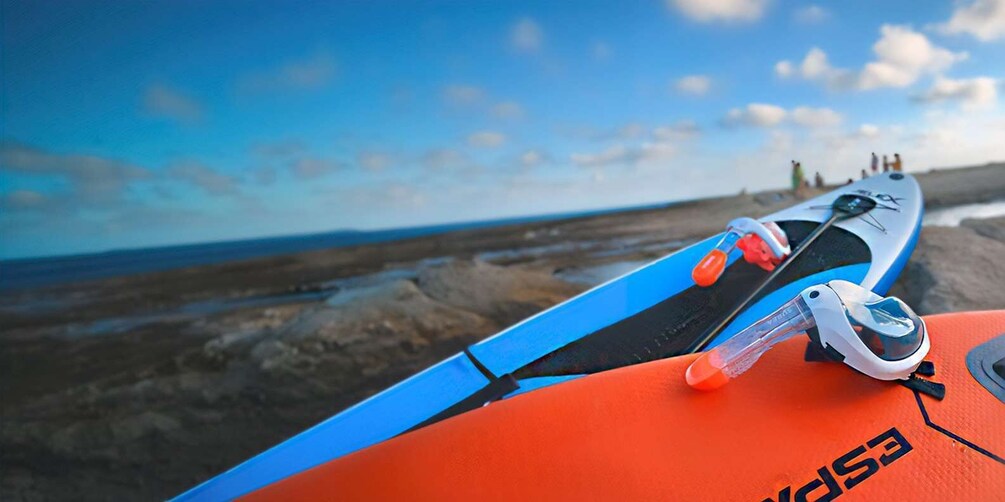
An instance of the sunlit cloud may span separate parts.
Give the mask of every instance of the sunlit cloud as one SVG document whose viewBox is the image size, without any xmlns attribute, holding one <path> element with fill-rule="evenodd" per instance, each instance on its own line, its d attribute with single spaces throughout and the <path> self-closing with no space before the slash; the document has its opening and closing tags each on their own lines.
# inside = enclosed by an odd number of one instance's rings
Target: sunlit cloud
<svg viewBox="0 0 1005 502">
<path fill-rule="evenodd" d="M 297 91 L 316 90 L 326 87 L 332 83 L 337 75 L 337 65 L 333 56 L 327 52 L 321 51 L 307 58 L 291 60 L 274 67 L 244 76 L 237 81 L 238 91 L 256 93 L 286 91 L 291 90 Z"/>
<path fill-rule="evenodd" d="M 614 56 L 614 49 L 606 42 L 598 41 L 593 43 L 591 50 L 591 54 L 594 59 L 598 61 L 608 61 Z"/>
<path fill-rule="evenodd" d="M 452 170 L 464 167 L 471 161 L 466 155 L 459 151 L 448 148 L 434 148 L 420 155 L 418 159 L 420 165 L 425 168 L 432 171 L 437 171 Z"/>
<path fill-rule="evenodd" d="M 935 45 L 924 35 L 906 26 L 885 24 L 880 28 L 880 39 L 871 47 L 876 59 L 866 63 L 859 72 L 832 66 L 827 55 L 821 48 L 813 47 L 799 65 L 785 59 L 775 64 L 775 74 L 783 78 L 798 78 L 822 83 L 830 88 L 842 90 L 868 90 L 887 87 L 902 88 L 915 83 L 920 77 L 945 71 L 958 62 L 968 58 L 967 52 L 954 52 Z"/>
<path fill-rule="evenodd" d="M 733 108 L 721 119 L 720 124 L 732 128 L 742 127 L 765 128 L 773 128 L 789 121 L 794 124 L 804 128 L 827 128 L 839 125 L 844 121 L 843 115 L 832 109 L 822 107 L 818 108 L 803 106 L 796 107 L 790 110 L 775 105 L 760 103 L 752 103 L 742 108 Z"/>
<path fill-rule="evenodd" d="M 861 124 L 855 133 L 860 137 L 873 138 L 878 136 L 880 131 L 879 127 L 873 124 Z"/>
<path fill-rule="evenodd" d="M 639 122 L 630 122 L 625 124 L 608 130 L 596 131 L 589 132 L 588 138 L 598 141 L 606 141 L 619 140 L 621 141 L 638 139 L 642 137 L 646 134 L 646 129 L 645 125 Z"/>
<path fill-rule="evenodd" d="M 536 52 L 543 46 L 544 40 L 544 34 L 542 29 L 538 23 L 533 19 L 528 17 L 518 20 L 512 27 L 510 31 L 510 45 L 518 51 L 525 52 Z"/>
<path fill-rule="evenodd" d="M 51 198 L 39 192 L 31 190 L 17 190 L 2 196 L 2 207 L 15 211 L 27 211 L 42 210 L 51 203 Z"/>
<path fill-rule="evenodd" d="M 815 108 L 802 106 L 794 108 L 791 112 L 791 118 L 794 123 L 803 127 L 816 128 L 831 127 L 839 125 L 843 122 L 844 118 L 840 113 L 828 108 Z"/>
<path fill-rule="evenodd" d="M 342 167 L 338 162 L 332 160 L 314 157 L 304 157 L 294 160 L 289 164 L 290 170 L 297 178 L 305 180 L 312 180 L 335 172 Z"/>
<path fill-rule="evenodd" d="M 385 152 L 370 150 L 362 150 L 357 155 L 357 163 L 365 169 L 372 172 L 376 172 L 383 171 L 391 165 L 392 161 L 392 156 Z"/>
<path fill-rule="evenodd" d="M 453 84 L 445 87 L 442 94 L 445 101 L 449 104 L 456 106 L 468 106 L 480 103 L 485 98 L 486 92 L 481 88 L 476 86 L 464 84 Z"/>
<path fill-rule="evenodd" d="M 701 134 L 701 129 L 698 124 L 691 120 L 683 120 L 671 125 L 658 126 L 652 130 L 652 137 L 658 141 L 671 141 L 690 140 Z"/>
<path fill-rule="evenodd" d="M 667 6 L 693 20 L 700 22 L 751 22 L 760 19 L 763 15 L 769 2 L 765 0 L 665 0 Z"/>
<path fill-rule="evenodd" d="M 1005 0 L 976 0 L 968 2 L 959 2 L 949 20 L 935 26 L 939 31 L 945 34 L 968 34 L 984 42 L 989 42 L 1005 37 Z"/>
<path fill-rule="evenodd" d="M 979 77 L 967 79 L 955 79 L 938 77 L 930 88 L 914 97 L 917 102 L 927 103 L 958 102 L 966 109 L 980 109 L 992 107 L 997 101 L 997 88 L 1000 84 L 996 79 L 989 77 Z"/>
<path fill-rule="evenodd" d="M 800 24 L 807 25 L 819 24 L 827 20 L 831 15 L 830 11 L 819 5 L 809 5 L 796 9 L 793 14 L 793 17 L 796 22 Z"/>
<path fill-rule="evenodd" d="M 705 75 L 689 75 L 678 79 L 674 82 L 673 86 L 676 91 L 682 94 L 699 97 L 707 94 L 711 88 L 712 84 L 711 78 Z"/>
<path fill-rule="evenodd" d="M 519 163 L 522 167 L 529 168 L 539 166 L 543 164 L 551 162 L 551 157 L 548 153 L 538 149 L 529 149 L 520 154 L 519 159 Z"/>
<path fill-rule="evenodd" d="M 238 189 L 238 182 L 236 178 L 221 173 L 197 161 L 185 161 L 174 164 L 168 168 L 167 173 L 171 177 L 197 187 L 212 195 L 227 195 L 236 193 Z"/>
<path fill-rule="evenodd" d="M 513 101 L 503 101 L 492 106 L 491 111 L 492 115 L 501 119 L 519 119 L 525 117 L 526 111 L 520 103 Z"/>
<path fill-rule="evenodd" d="M 307 145 L 301 140 L 293 139 L 258 143 L 252 147 L 252 151 L 255 155 L 265 159 L 280 159 L 305 153 L 308 149 Z"/>
<path fill-rule="evenodd" d="M 733 108 L 725 115 L 721 121 L 722 124 L 728 127 L 739 127 L 743 126 L 760 128 L 778 126 L 786 117 L 787 113 L 785 109 L 775 105 L 760 103 L 752 103 L 743 108 Z"/>
<path fill-rule="evenodd" d="M 155 117 L 166 118 L 178 122 L 188 124 L 197 123 L 204 118 L 205 113 L 202 105 L 192 97 L 186 95 L 179 90 L 159 83 L 148 86 L 143 96 L 143 107 L 145 112 Z"/>
<path fill-rule="evenodd" d="M 66 181 L 69 187 L 68 203 L 82 203 L 90 205 L 104 205 L 113 204 L 120 200 L 129 184 L 136 181 L 149 179 L 153 176 L 149 169 L 130 163 L 97 155 L 74 153 L 68 154 L 56 153 L 13 142 L 1 142 L 0 147 L 0 171 L 40 177 L 56 178 Z"/>
<path fill-rule="evenodd" d="M 674 157 L 677 152 L 677 148 L 671 144 L 663 142 L 648 142 L 638 145 L 616 144 L 596 153 L 575 153 L 570 155 L 570 160 L 578 166 L 586 168 L 622 167 L 633 167 L 667 161 Z"/>
<path fill-rule="evenodd" d="M 467 138 L 468 145 L 479 148 L 496 148 L 502 146 L 506 141 L 506 136 L 501 133 L 493 131 L 481 131 L 470 134 Z"/>
</svg>

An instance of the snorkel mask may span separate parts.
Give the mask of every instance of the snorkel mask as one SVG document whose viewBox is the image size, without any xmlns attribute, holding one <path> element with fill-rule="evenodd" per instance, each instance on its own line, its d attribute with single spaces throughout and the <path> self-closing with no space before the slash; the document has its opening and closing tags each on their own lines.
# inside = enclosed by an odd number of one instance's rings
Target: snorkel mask
<svg viewBox="0 0 1005 502">
<path fill-rule="evenodd" d="M 922 362 L 930 347 L 925 324 L 904 302 L 894 297 L 883 298 L 860 286 L 846 281 L 836 280 L 810 287 L 774 312 L 698 358 L 687 368 L 686 377 L 689 386 L 702 390 L 710 390 L 720 387 L 749 369 L 761 355 L 777 343 L 816 328 L 816 333 L 810 337 L 829 353 L 863 374 L 881 380 L 907 380 Z"/>
</svg>

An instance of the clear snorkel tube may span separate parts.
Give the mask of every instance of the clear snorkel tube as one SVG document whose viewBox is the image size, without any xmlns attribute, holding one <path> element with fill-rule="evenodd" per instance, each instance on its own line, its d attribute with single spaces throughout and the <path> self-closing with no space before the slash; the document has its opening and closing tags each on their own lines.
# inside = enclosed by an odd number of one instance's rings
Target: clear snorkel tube
<svg viewBox="0 0 1005 502">
<path fill-rule="evenodd" d="M 689 385 L 697 389 L 710 390 L 720 387 L 749 369 L 762 354 L 778 343 L 816 327 L 820 344 L 839 353 L 846 364 L 871 377 L 884 380 L 907 379 L 922 362 L 930 347 L 924 322 L 905 304 L 895 297 L 883 298 L 855 284 L 836 280 L 823 285 L 812 286 L 774 312 L 698 358 L 687 369 L 686 378 Z"/>
</svg>

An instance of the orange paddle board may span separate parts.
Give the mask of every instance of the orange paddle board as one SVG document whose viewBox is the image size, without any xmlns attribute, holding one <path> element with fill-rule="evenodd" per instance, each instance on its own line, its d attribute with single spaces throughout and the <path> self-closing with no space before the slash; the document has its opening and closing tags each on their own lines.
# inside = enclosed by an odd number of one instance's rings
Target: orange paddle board
<svg viewBox="0 0 1005 502">
<path fill-rule="evenodd" d="M 695 354 L 612 370 L 501 401 L 412 432 L 300 473 L 247 495 L 248 500 L 642 500 L 830 500 L 840 496 L 844 500 L 1005 500 L 1005 403 L 975 378 L 967 364 L 968 353 L 985 348 L 985 370 L 1005 355 L 1005 311 L 939 315 L 926 318 L 933 346 L 927 360 L 934 362 L 937 374 L 930 379 L 946 384 L 946 399 L 939 401 L 894 383 L 872 380 L 842 364 L 804 361 L 805 336 L 781 343 L 748 372 L 717 392 L 698 392 L 686 386 L 684 374 Z"/>
</svg>

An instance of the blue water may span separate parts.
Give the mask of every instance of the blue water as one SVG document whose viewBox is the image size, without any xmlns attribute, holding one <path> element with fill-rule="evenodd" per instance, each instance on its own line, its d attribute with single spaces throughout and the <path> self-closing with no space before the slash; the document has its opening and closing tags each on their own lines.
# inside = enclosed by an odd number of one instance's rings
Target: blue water
<svg viewBox="0 0 1005 502">
<path fill-rule="evenodd" d="M 7 291 L 125 275 L 173 269 L 332 248 L 393 241 L 439 234 L 454 231 L 574 218 L 626 211 L 651 209 L 670 206 L 664 203 L 651 205 L 470 222 L 370 231 L 336 231 L 325 233 L 136 249 L 120 250 L 92 254 L 8 260 L 0 260 L 0 291 Z"/>
</svg>

